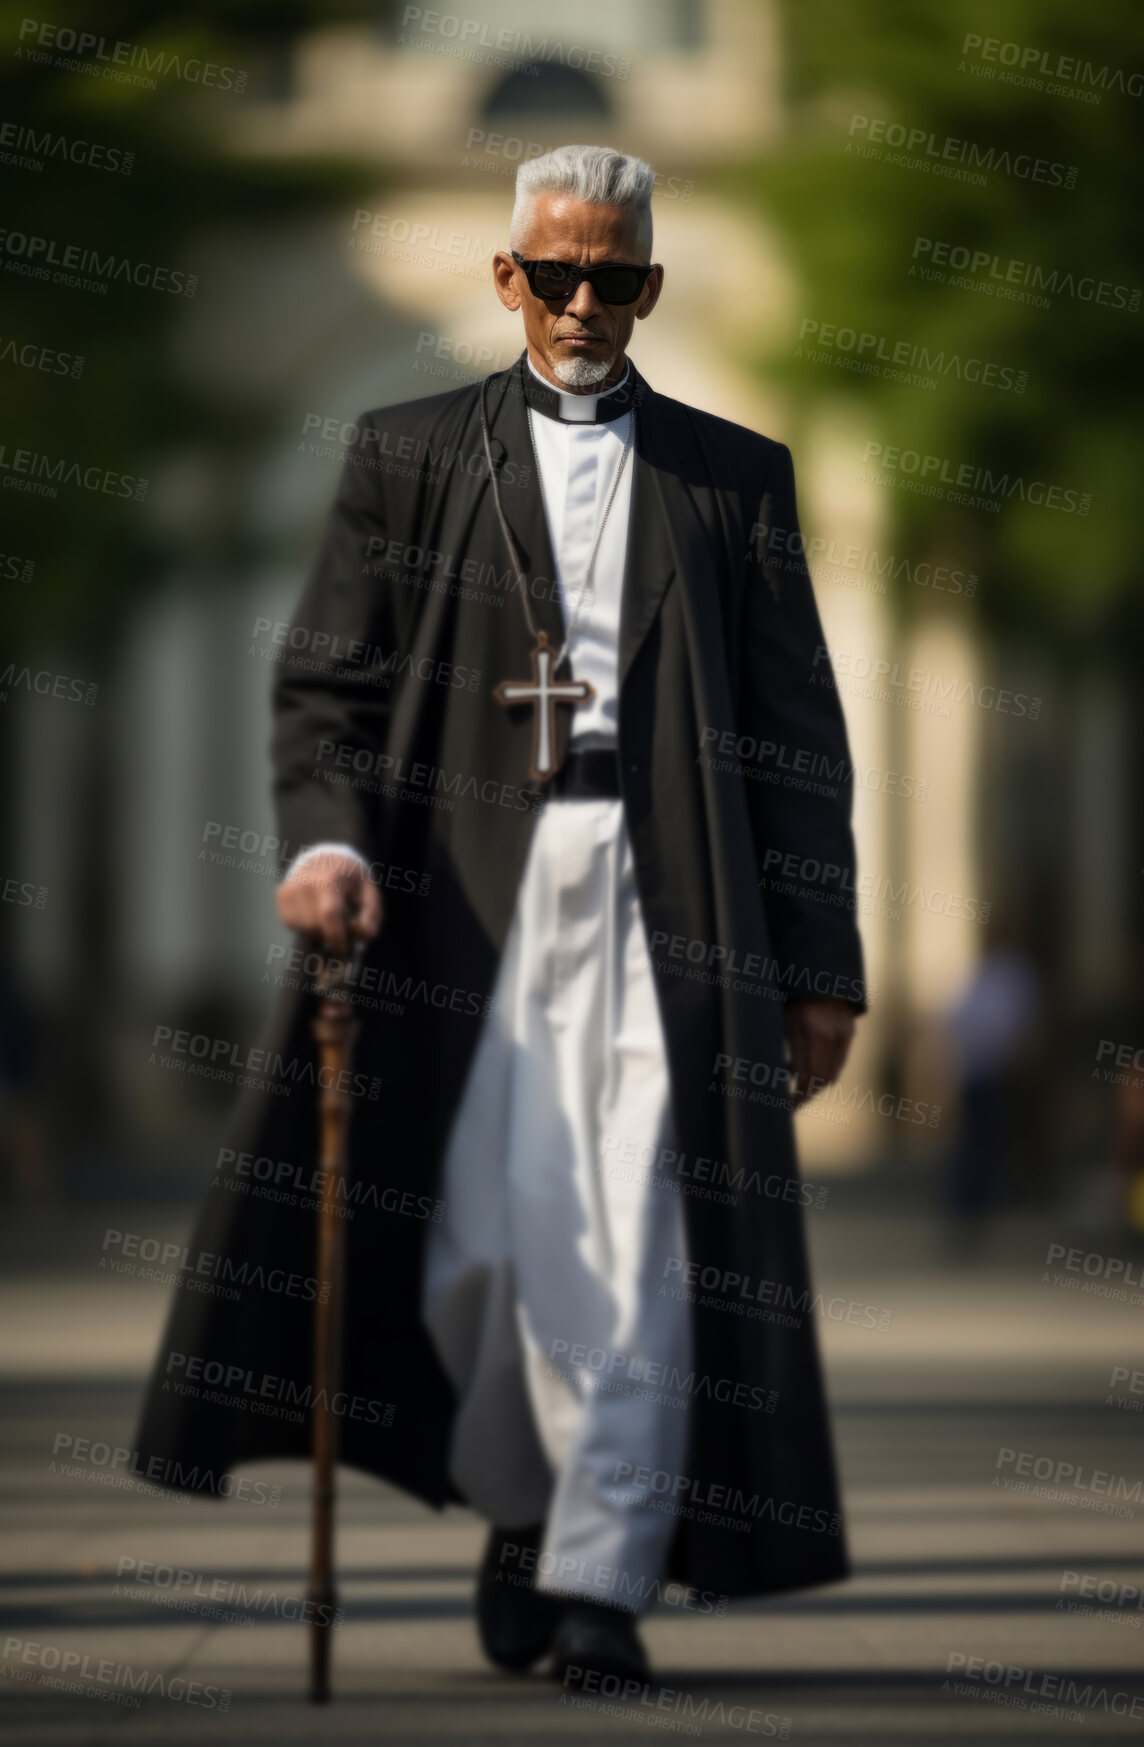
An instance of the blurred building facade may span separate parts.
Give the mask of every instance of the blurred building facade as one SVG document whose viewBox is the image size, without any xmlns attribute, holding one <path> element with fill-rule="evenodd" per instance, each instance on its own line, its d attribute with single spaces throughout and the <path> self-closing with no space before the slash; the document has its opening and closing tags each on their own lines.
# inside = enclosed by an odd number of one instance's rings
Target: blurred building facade
<svg viewBox="0 0 1144 1747">
<path fill-rule="evenodd" d="M 528 0 L 486 0 L 478 19 L 402 6 L 378 29 L 332 25 L 297 38 L 258 98 L 225 122 L 231 151 L 267 159 L 318 155 L 377 166 L 377 194 L 306 223 L 203 235 L 197 246 L 204 292 L 182 318 L 179 365 L 226 408 L 268 410 L 280 435 L 245 478 L 227 478 L 217 455 L 188 447 L 155 481 L 151 514 L 185 556 L 169 588 L 144 612 L 108 686 L 117 760 L 107 799 L 119 867 L 101 882 L 113 909 L 116 965 L 106 1065 L 114 1095 L 147 1135 L 176 1147 L 197 1089 L 148 1070 L 153 1028 L 211 1014 L 256 1034 L 273 920 L 275 858 L 267 747 L 276 627 L 289 619 L 338 479 L 339 428 L 367 408 L 453 387 L 512 361 L 519 332 L 490 289 L 489 257 L 506 239 L 516 163 L 567 140 L 602 141 L 642 155 L 657 169 L 656 254 L 667 266 L 666 292 L 653 320 L 636 331 L 632 355 L 657 388 L 788 441 L 795 454 L 803 528 L 837 549 L 891 552 L 885 492 L 859 477 L 867 430 L 849 407 L 816 398 L 813 413 L 742 366 L 762 327 L 794 336 L 801 293 L 775 227 L 714 188 L 715 172 L 758 155 L 784 133 L 780 22 L 773 0 L 601 0 L 540 26 Z M 927 712 L 864 695 L 863 676 L 918 670 L 1044 697 L 1051 683 L 1017 656 L 982 650 L 968 616 L 935 609 L 901 634 L 882 593 L 823 563 L 815 574 L 827 641 L 857 677 L 842 689 L 855 761 L 859 866 L 875 880 L 859 904 L 875 1001 L 845 1080 L 853 1099 L 800 1117 L 804 1156 L 818 1169 L 858 1167 L 891 1149 L 931 1153 L 946 1137 L 884 1116 L 874 1103 L 884 1089 L 937 1106 L 954 1084 L 933 1041 L 981 952 L 984 912 L 1026 908 L 1030 896 L 1012 867 L 1036 866 L 1045 809 L 1068 808 L 1079 824 L 1049 910 L 1068 902 L 1075 987 L 1098 1000 L 1114 980 L 1127 922 L 1123 720 L 1114 694 L 1096 684 L 1028 736 L 988 708 Z M 26 936 L 21 968 L 42 1000 L 56 1000 L 84 914 L 89 865 L 68 809 L 39 806 L 49 769 L 82 769 L 82 722 L 56 714 L 17 747 L 21 836 L 29 862 L 59 870 L 54 929 Z M 220 575 L 201 530 L 226 502 L 253 557 Z"/>
</svg>

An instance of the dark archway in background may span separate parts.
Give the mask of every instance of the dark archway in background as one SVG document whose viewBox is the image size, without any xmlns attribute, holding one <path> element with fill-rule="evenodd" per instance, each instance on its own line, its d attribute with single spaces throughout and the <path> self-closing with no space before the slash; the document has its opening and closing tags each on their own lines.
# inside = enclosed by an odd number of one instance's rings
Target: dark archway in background
<svg viewBox="0 0 1144 1747">
<path fill-rule="evenodd" d="M 527 114 L 543 114 L 548 117 L 572 115 L 583 117 L 611 117 L 612 108 L 598 82 L 582 70 L 551 62 L 535 63 L 511 71 L 493 87 L 482 105 L 481 118 L 486 123 Z"/>
</svg>

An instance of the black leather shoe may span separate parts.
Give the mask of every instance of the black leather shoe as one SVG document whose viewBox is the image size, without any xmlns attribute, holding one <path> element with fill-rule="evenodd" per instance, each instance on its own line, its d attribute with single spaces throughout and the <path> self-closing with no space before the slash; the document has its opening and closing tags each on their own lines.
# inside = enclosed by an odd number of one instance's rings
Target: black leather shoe
<svg viewBox="0 0 1144 1747">
<path fill-rule="evenodd" d="M 645 1679 L 649 1671 L 647 1654 L 636 1630 L 634 1615 L 629 1611 L 594 1602 L 576 1601 L 566 1605 L 553 1637 L 551 1675 L 561 1682 L 578 1680 L 584 1670 L 600 1676 L 614 1675 L 622 1679 Z"/>
<path fill-rule="evenodd" d="M 518 1529 L 492 1527 L 478 1575 L 476 1598 L 476 1616 L 481 1645 L 489 1660 L 503 1669 L 520 1672 L 529 1668 L 549 1650 L 563 1607 L 557 1599 L 537 1591 L 534 1586 L 535 1559 L 528 1562 L 532 1569 L 524 1567 L 520 1556 L 507 1550 L 513 1547 L 538 1551 L 542 1542 L 544 1524 Z"/>
</svg>

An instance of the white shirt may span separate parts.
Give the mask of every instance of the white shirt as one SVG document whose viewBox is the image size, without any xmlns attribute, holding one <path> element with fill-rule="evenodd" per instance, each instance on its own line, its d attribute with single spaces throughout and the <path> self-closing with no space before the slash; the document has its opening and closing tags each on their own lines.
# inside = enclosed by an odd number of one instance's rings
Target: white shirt
<svg viewBox="0 0 1144 1747">
<path fill-rule="evenodd" d="M 596 556 L 590 590 L 575 611 L 599 525 L 627 439 L 634 444 L 633 411 L 602 424 L 580 422 L 594 419 L 599 395 L 566 393 L 541 376 L 526 356 L 528 367 L 545 386 L 559 396 L 561 420 L 527 411 L 539 464 L 541 490 L 557 572 L 566 630 L 576 612 L 567 649 L 574 677 L 592 683 L 596 696 L 572 710 L 571 744 L 578 750 L 596 747 L 614 748 L 617 743 L 619 626 L 635 460 L 630 451 Z M 354 846 L 323 842 L 304 850 L 291 865 L 290 873 L 320 853 L 340 852 L 365 860 Z M 630 363 L 622 379 L 604 394 L 615 392 L 628 378 Z M 523 610 L 511 597 L 505 610 Z"/>
<path fill-rule="evenodd" d="M 598 395 L 566 393 L 544 379 L 527 358 L 532 374 L 559 397 L 561 420 L 528 410 L 528 417 L 538 458 L 542 494 L 555 561 L 566 627 L 572 626 L 568 652 L 574 677 L 594 685 L 596 697 L 571 709 L 571 743 L 575 749 L 617 746 L 618 656 L 621 601 L 635 459 L 630 452 L 597 552 L 590 589 L 576 610 L 596 536 L 626 442 L 634 440 L 632 411 L 604 424 L 561 421 L 594 419 Z"/>
</svg>

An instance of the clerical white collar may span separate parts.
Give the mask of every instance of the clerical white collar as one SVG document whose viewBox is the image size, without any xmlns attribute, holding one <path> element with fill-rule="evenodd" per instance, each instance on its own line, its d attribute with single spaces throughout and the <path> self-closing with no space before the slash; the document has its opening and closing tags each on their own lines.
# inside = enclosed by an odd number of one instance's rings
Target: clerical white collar
<svg viewBox="0 0 1144 1747">
<path fill-rule="evenodd" d="M 625 360 L 625 373 L 616 384 L 598 394 L 579 394 L 562 390 L 540 374 L 533 364 L 530 355 L 526 352 L 526 362 L 533 377 L 558 398 L 560 421 L 585 423 L 597 421 L 597 403 L 608 396 L 617 393 L 629 383 L 632 369 L 630 360 Z"/>
</svg>

